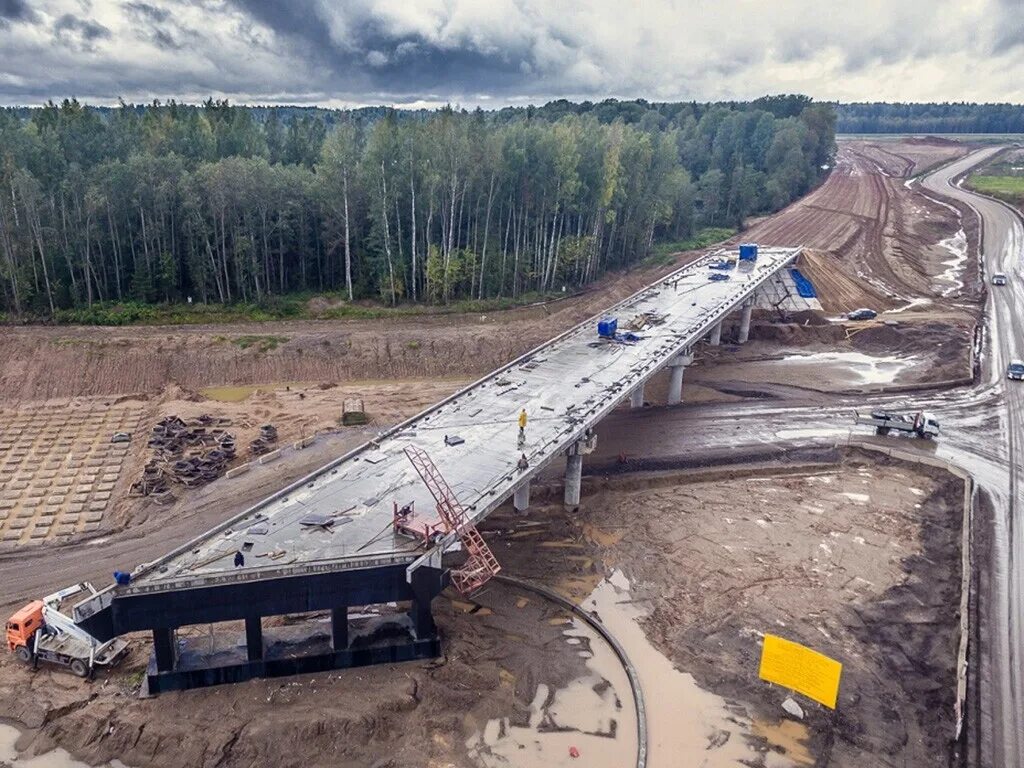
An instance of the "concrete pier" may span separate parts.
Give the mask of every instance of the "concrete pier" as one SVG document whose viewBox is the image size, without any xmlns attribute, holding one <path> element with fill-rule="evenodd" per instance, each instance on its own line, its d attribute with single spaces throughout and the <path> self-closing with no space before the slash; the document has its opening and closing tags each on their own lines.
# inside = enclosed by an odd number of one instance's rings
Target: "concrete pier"
<svg viewBox="0 0 1024 768">
<path fill-rule="evenodd" d="M 564 503 L 566 507 L 575 508 L 579 506 L 581 495 L 582 461 L 583 456 L 579 451 L 579 444 L 575 444 L 570 450 L 567 456 L 564 491 Z"/>
<path fill-rule="evenodd" d="M 751 319 L 754 303 L 753 298 L 746 302 L 742 308 L 741 317 L 741 322 L 738 339 L 738 343 L 742 344 L 747 342 L 749 338 Z"/>
<path fill-rule="evenodd" d="M 682 394 L 683 382 L 686 366 L 692 363 L 693 359 L 692 355 L 688 354 L 679 354 L 668 364 L 670 376 L 668 389 L 667 402 L 668 405 L 679 405 L 682 401 Z"/>
<path fill-rule="evenodd" d="M 719 346 L 721 342 L 722 326 L 721 320 L 712 327 L 709 338 L 709 344 L 712 346 Z"/>
<path fill-rule="evenodd" d="M 634 389 L 630 395 L 630 408 L 642 408 L 644 403 L 645 389 L 644 384 L 640 384 L 637 388 Z"/>
<path fill-rule="evenodd" d="M 529 506 L 530 486 L 530 482 L 526 482 L 514 491 L 513 501 L 513 505 L 516 510 L 521 512 L 527 510 Z"/>
</svg>

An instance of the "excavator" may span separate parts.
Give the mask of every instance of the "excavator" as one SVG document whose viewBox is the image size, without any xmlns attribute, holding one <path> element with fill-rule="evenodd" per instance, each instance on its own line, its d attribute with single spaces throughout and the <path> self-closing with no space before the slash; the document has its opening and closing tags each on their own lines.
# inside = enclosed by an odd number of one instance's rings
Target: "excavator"
<svg viewBox="0 0 1024 768">
<path fill-rule="evenodd" d="M 129 649 L 128 641 L 117 638 L 102 643 L 86 632 L 60 610 L 62 602 L 84 592 L 86 600 L 98 592 L 89 582 L 82 582 L 27 604 L 10 617 L 6 625 L 7 648 L 22 662 L 36 666 L 40 660 L 68 667 L 72 673 L 80 677 L 93 677 L 96 668 L 115 665 L 126 655 Z"/>
</svg>

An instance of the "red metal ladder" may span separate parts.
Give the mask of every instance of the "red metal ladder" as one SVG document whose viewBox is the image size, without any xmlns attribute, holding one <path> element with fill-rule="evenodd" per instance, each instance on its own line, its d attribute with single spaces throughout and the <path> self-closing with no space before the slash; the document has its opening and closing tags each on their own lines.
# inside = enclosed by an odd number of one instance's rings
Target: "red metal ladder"
<svg viewBox="0 0 1024 768">
<path fill-rule="evenodd" d="M 461 594 L 468 595 L 476 591 L 501 570 L 500 564 L 474 524 L 469 519 L 467 512 L 428 454 L 417 446 L 407 446 L 404 450 L 419 475 L 435 500 L 438 514 L 447 533 L 455 532 L 468 555 L 466 562 L 459 568 L 451 572 L 452 583 Z"/>
</svg>

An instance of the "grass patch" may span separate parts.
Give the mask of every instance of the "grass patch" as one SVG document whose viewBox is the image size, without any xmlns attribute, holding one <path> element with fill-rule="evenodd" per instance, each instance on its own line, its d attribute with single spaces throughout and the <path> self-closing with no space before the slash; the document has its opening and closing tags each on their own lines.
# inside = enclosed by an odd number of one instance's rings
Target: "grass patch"
<svg viewBox="0 0 1024 768">
<path fill-rule="evenodd" d="M 341 294 L 315 294 L 305 293 L 269 298 L 259 303 L 215 304 L 148 304 L 133 301 L 117 302 L 95 302 L 89 307 L 57 310 L 53 317 L 31 316 L 18 318 L 0 313 L 0 324 L 29 321 L 49 321 L 62 325 L 119 326 L 150 325 L 188 325 L 245 323 L 293 319 L 344 320 L 382 319 L 399 316 L 439 315 L 494 312 L 568 296 L 560 292 L 529 292 L 514 298 L 508 297 L 480 300 L 470 299 L 454 301 L 447 305 L 402 304 L 393 307 L 369 302 L 347 303 Z M 270 337 L 242 337 L 234 342 L 245 348 Z M 277 342 L 269 344 L 268 351 L 287 339 L 278 338 Z M 315 298 L 323 298 L 326 302 L 311 302 Z M 226 341 L 225 337 L 217 337 L 216 341 Z M 247 344 L 241 339 L 252 339 Z"/>
<path fill-rule="evenodd" d="M 232 342 L 243 350 L 255 347 L 259 352 L 271 352 L 281 344 L 288 342 L 288 337 L 266 335 L 246 335 L 232 339 Z"/>
<path fill-rule="evenodd" d="M 681 241 L 664 242 L 656 243 L 646 263 L 653 266 L 662 266 L 670 264 L 674 259 L 674 255 L 680 252 L 705 248 L 728 239 L 736 233 L 735 229 L 720 227 L 707 227 L 701 229 L 689 238 Z"/>
<path fill-rule="evenodd" d="M 974 190 L 1018 205 L 1024 203 L 1024 175 L 974 175 L 969 177 L 966 183 L 968 187 Z"/>
</svg>

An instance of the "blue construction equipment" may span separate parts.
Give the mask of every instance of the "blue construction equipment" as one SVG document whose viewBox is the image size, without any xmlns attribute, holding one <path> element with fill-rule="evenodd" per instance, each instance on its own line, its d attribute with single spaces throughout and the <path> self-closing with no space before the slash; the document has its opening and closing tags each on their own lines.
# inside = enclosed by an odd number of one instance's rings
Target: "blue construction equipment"
<svg viewBox="0 0 1024 768">
<path fill-rule="evenodd" d="M 606 317 L 598 321 L 598 336 L 604 338 L 615 338 L 617 331 L 617 318 Z"/>
<path fill-rule="evenodd" d="M 726 281 L 730 279 L 730 276 L 719 272 L 720 273 L 714 273 L 709 275 L 709 281 Z"/>
<path fill-rule="evenodd" d="M 739 245 L 739 261 L 754 261 L 757 259 L 758 251 L 758 244 L 748 243 Z"/>
</svg>

